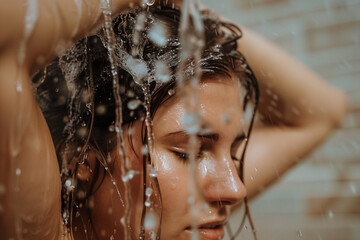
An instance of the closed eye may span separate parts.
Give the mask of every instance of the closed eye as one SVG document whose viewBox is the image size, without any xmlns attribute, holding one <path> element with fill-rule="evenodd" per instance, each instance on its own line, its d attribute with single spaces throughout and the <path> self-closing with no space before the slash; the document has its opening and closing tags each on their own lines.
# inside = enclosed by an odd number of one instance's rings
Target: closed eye
<svg viewBox="0 0 360 240">
<path fill-rule="evenodd" d="M 172 152 L 179 158 L 185 161 L 186 159 L 187 161 L 189 157 L 188 154 L 179 152 L 174 152 L 176 151 Z"/>
<path fill-rule="evenodd" d="M 189 159 L 189 154 L 181 152 L 175 151 L 172 152 L 179 158 L 184 161 L 190 160 Z M 198 159 L 202 156 L 201 152 L 200 152 L 196 155 L 196 159 Z"/>
</svg>

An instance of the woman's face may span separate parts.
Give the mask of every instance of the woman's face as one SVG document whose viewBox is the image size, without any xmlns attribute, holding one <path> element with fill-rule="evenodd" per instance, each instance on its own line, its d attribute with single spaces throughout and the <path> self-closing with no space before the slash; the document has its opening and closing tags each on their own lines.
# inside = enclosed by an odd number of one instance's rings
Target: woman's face
<svg viewBox="0 0 360 240">
<path fill-rule="evenodd" d="M 237 203 L 246 196 L 246 190 L 239 178 L 237 171 L 244 143 L 243 114 L 239 90 L 235 81 L 227 79 L 223 81 L 219 78 L 204 80 L 199 89 L 198 107 L 204 131 L 198 135 L 195 147 L 197 153 L 196 168 L 196 177 L 200 193 L 195 198 L 195 206 L 198 211 L 197 216 L 198 230 L 200 239 L 220 239 L 224 234 L 223 225 L 229 216 L 226 207 Z M 190 178 L 189 162 L 187 158 L 189 151 L 188 141 L 190 136 L 185 132 L 182 124 L 186 111 L 183 100 L 175 96 L 160 106 L 153 119 L 153 129 L 155 138 L 152 158 L 158 169 L 158 179 L 160 186 L 162 198 L 162 212 L 161 239 L 191 239 L 191 228 L 192 220 L 188 200 L 191 195 L 189 190 Z M 97 235 L 107 237 L 114 232 L 115 239 L 123 233 L 120 220 L 124 213 L 121 201 L 117 194 L 109 174 L 107 174 L 99 189 L 92 198 L 91 216 L 94 227 L 97 231 Z M 142 196 L 142 174 L 138 174 L 130 181 L 132 194 L 132 217 L 131 224 L 136 235 L 139 230 L 143 201 Z M 140 131 L 141 133 L 141 124 L 136 123 L 132 128 L 133 145 L 135 153 L 129 154 L 133 170 L 141 172 L 142 164 Z M 121 179 L 120 165 L 115 164 L 112 178 Z"/>
</svg>

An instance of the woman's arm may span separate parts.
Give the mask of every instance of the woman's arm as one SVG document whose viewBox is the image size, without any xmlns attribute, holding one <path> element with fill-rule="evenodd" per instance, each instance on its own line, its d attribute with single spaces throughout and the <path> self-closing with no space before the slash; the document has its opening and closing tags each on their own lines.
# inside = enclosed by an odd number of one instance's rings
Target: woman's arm
<svg viewBox="0 0 360 240">
<path fill-rule="evenodd" d="M 259 113 L 264 126 L 255 128 L 250 139 L 245 162 L 245 184 L 250 198 L 256 195 L 262 189 L 275 181 L 286 171 L 317 146 L 340 124 L 346 109 L 346 98 L 343 93 L 329 85 L 317 75 L 287 54 L 260 37 L 244 28 L 244 36 L 239 42 L 239 49 L 245 56 L 249 64 L 252 68 L 259 82 L 260 94 Z"/>
<path fill-rule="evenodd" d="M 1 18 L 0 29 L 1 34 L 0 39 L 0 47 L 1 51 L 5 49 L 18 53 L 20 43 L 25 38 L 25 16 L 30 17 L 28 23 L 34 22 L 32 30 L 28 35 L 28 40 L 26 44 L 26 49 L 24 65 L 32 73 L 60 54 L 70 46 L 74 42 L 97 27 L 103 22 L 103 18 L 101 10 L 101 4 L 107 0 L 56 0 L 52 1 L 48 0 L 19 0 L 9 1 L 1 0 L 1 7 L 0 14 Z M 141 0 L 111 0 L 113 16 L 127 8 L 132 4 L 138 4 Z M 32 8 L 27 7 L 32 3 Z"/>
<path fill-rule="evenodd" d="M 57 0 L 53 1 L 47 0 L 30 1 L 20 0 L 7 1 L 0 0 L 0 111 L 0 225 L 1 239 L 59 239 L 61 235 L 60 198 L 61 185 L 56 155 L 49 130 L 42 114 L 32 94 L 30 75 L 68 47 L 73 42 L 95 27 L 101 22 L 100 0 Z M 33 29 L 25 34 L 25 17 L 28 3 L 37 3 L 30 12 L 33 22 Z M 112 0 L 114 14 L 129 5 L 129 0 L 119 1 Z M 21 48 L 25 51 L 23 60 L 20 53 Z"/>
</svg>

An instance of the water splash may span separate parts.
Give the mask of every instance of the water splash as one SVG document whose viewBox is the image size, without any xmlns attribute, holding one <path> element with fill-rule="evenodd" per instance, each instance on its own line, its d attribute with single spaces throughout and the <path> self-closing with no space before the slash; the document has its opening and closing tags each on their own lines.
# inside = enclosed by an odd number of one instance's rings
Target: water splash
<svg viewBox="0 0 360 240">
<path fill-rule="evenodd" d="M 113 89 L 116 107 L 115 112 L 116 110 L 115 129 L 116 131 L 117 145 L 119 149 L 120 156 L 122 156 L 125 162 L 121 166 L 121 170 L 122 178 L 124 178 L 128 173 L 130 165 L 126 153 L 124 143 L 123 133 L 122 128 L 122 108 L 120 93 L 118 84 L 119 80 L 117 70 L 117 64 L 115 50 L 115 36 L 112 27 L 112 16 L 110 0 L 101 0 L 101 8 L 105 20 L 104 27 L 104 31 L 106 35 L 107 40 L 105 45 L 108 51 L 108 55 L 111 67 L 111 71 L 113 84 Z M 130 240 L 130 237 L 128 225 L 130 221 L 131 205 L 131 195 L 130 190 L 131 190 L 129 181 L 125 181 L 124 184 L 125 201 L 126 203 L 125 207 L 124 220 L 122 223 L 124 227 L 124 240 Z"/>
<path fill-rule="evenodd" d="M 156 24 L 154 24 L 153 23 L 148 32 L 149 41 L 150 40 L 156 45 L 160 47 L 164 47 L 167 44 L 168 40 L 167 34 L 166 32 L 166 28 L 163 23 L 159 22 L 154 23 Z"/>
<path fill-rule="evenodd" d="M 201 78 L 199 62 L 204 44 L 204 31 L 198 4 L 195 0 L 187 0 L 183 2 L 181 20 L 179 32 L 180 42 L 183 48 L 180 53 L 181 59 L 177 76 L 177 80 L 179 87 L 181 96 L 184 100 L 186 110 L 186 114 L 183 120 L 184 129 L 190 133 L 188 145 L 189 145 L 189 185 L 188 187 L 190 195 L 188 203 L 191 218 L 192 232 L 192 239 L 194 240 L 198 239 L 197 225 L 198 211 L 195 205 L 195 196 L 202 196 L 201 192 L 198 188 L 197 180 L 196 151 L 197 134 L 200 130 L 201 126 L 200 116 L 198 114 L 198 86 Z M 193 60 L 194 69 L 189 82 L 186 77 L 184 69 L 186 68 L 186 64 L 189 60 Z M 189 23 L 193 21 L 193 26 Z"/>
</svg>

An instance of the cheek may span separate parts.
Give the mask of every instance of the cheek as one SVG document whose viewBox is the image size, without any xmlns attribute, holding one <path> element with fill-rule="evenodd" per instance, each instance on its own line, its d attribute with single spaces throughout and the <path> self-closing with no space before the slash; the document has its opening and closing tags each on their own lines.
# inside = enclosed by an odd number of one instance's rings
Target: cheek
<svg viewBox="0 0 360 240">
<path fill-rule="evenodd" d="M 188 173 L 187 172 L 187 165 L 183 163 L 170 153 L 169 153 L 159 151 L 155 154 L 156 158 L 156 163 L 158 167 L 158 178 L 160 186 L 163 203 L 163 209 L 174 209 L 175 206 L 181 209 L 182 205 L 186 206 L 187 186 Z"/>
</svg>

